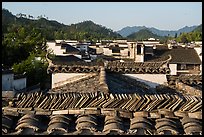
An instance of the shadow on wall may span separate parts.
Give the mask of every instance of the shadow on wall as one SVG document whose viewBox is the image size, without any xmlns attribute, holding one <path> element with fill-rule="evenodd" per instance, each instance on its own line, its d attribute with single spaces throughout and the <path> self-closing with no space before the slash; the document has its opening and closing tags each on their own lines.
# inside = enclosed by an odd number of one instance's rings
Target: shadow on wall
<svg viewBox="0 0 204 137">
<path fill-rule="evenodd" d="M 163 81 L 163 83 L 158 83 L 152 81 L 154 81 L 158 79 L 161 79 L 161 76 L 160 78 L 156 76 L 158 75 L 154 75 L 154 77 L 151 76 L 151 77 L 146 74 L 147 75 L 143 74 L 138 75 L 130 74 L 126 74 L 124 75 L 130 78 L 135 79 L 136 79 L 136 80 L 144 83 L 149 86 L 150 86 L 151 89 L 154 89 L 161 84 L 165 84 L 164 83 L 167 82 L 166 77 L 165 78 Z M 145 77 L 144 76 L 146 77 L 146 79 L 142 79 Z M 149 80 L 145 80 L 148 79 L 149 76 Z"/>
<path fill-rule="evenodd" d="M 125 74 L 112 73 L 108 73 L 107 77 L 106 78 L 107 82 L 106 80 L 109 90 L 113 93 L 138 93 L 140 94 L 155 93 L 155 87 L 161 84 L 157 83 L 153 83 L 155 82 L 145 80 L 141 78 L 135 78 L 134 76 L 130 76 Z"/>
</svg>

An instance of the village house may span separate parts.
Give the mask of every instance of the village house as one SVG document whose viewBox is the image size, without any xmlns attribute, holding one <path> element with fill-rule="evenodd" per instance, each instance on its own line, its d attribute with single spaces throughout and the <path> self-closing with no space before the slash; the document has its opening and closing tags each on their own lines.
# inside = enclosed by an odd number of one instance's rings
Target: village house
<svg viewBox="0 0 204 137">
<path fill-rule="evenodd" d="M 11 135 L 102 135 L 196 135 L 202 135 L 202 79 L 200 74 L 199 66 L 201 62 L 195 49 L 178 47 L 170 49 L 166 46 L 161 45 L 151 38 L 148 42 L 142 42 L 114 41 L 103 44 L 106 49 L 106 56 L 118 58 L 120 60 L 104 60 L 104 62 L 86 62 L 83 57 L 79 58 L 75 56 L 86 50 L 83 45 L 77 48 L 61 41 L 56 43 L 53 47 L 58 46 L 56 50 L 59 54 L 53 58 L 46 57 L 49 64 L 47 72 L 52 75 L 51 88 L 46 92 L 39 91 L 35 92 L 19 93 L 9 97 L 5 96 L 2 100 L 5 105 L 2 109 L 2 134 Z M 97 50 L 87 47 L 87 51 L 95 54 Z M 124 60 L 128 58 L 133 60 Z M 193 75 L 185 75 L 187 74 L 195 74 Z"/>
<path fill-rule="evenodd" d="M 55 40 L 57 41 L 53 41 L 47 42 L 48 50 L 49 51 L 55 55 L 58 56 L 69 56 L 71 55 L 76 57 L 80 59 L 82 58 L 81 53 L 80 55 L 80 50 L 69 44 L 68 44 L 65 42 L 61 40 Z"/>
<path fill-rule="evenodd" d="M 187 135 L 202 135 L 202 97 L 195 94 L 182 93 L 178 90 L 165 87 L 156 88 L 156 91 L 151 90 L 150 86 L 133 78 L 123 74 L 169 74 L 169 69 L 165 62 L 161 61 L 144 63 L 146 62 L 122 62 L 114 61 L 106 62 L 106 64 L 92 64 L 87 62 L 78 64 L 77 62 L 67 63 L 58 63 L 53 60 L 49 65 L 48 70 L 49 73 L 62 73 L 61 79 L 64 79 L 67 83 L 60 83 L 51 89 L 46 93 L 41 92 L 19 93 L 10 99 L 10 105 L 2 108 L 2 134 L 11 135 L 70 135 Z M 79 74 L 66 80 L 65 80 L 63 76 L 65 73 L 70 74 L 72 73 Z M 9 98 L 4 98 L 5 103 Z"/>
<path fill-rule="evenodd" d="M 135 55 L 135 46 L 136 42 L 129 42 L 126 40 L 114 40 L 113 42 L 109 43 L 106 44 L 103 48 L 103 55 L 112 56 L 115 58 L 124 59 L 134 59 Z"/>
<path fill-rule="evenodd" d="M 145 58 L 145 62 L 149 62 L 161 60 L 167 58 L 168 55 L 172 56 L 171 57 L 171 59 L 168 64 L 171 72 L 170 71 L 170 75 L 190 74 L 202 74 L 202 63 L 195 49 L 193 48 L 182 47 L 180 46 L 174 47 L 171 49 L 170 49 L 166 46 L 157 46 L 156 49 L 153 50 L 154 56 L 146 56 Z"/>
<path fill-rule="evenodd" d="M 144 62 L 144 60 L 145 56 L 149 56 L 149 55 L 153 56 L 154 54 L 153 49 L 155 49 L 157 44 L 158 46 L 160 43 L 158 39 L 150 38 L 149 39 L 141 41 L 137 41 L 135 51 L 136 55 L 135 58 L 135 62 Z"/>
</svg>

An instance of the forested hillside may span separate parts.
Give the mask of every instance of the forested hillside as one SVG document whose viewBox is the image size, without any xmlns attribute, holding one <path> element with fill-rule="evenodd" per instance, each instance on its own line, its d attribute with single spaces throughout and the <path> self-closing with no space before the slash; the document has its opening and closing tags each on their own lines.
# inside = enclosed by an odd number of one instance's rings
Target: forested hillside
<svg viewBox="0 0 204 137">
<path fill-rule="evenodd" d="M 114 39 L 121 38 L 123 37 L 119 34 L 110 29 L 107 28 L 101 25 L 95 24 L 94 22 L 90 21 L 85 21 L 78 23 L 69 25 L 65 25 L 60 23 L 56 21 L 50 20 L 47 19 L 42 16 L 37 19 L 33 19 L 31 15 L 26 15 L 22 16 L 22 15 L 17 17 L 13 15 L 7 10 L 3 9 L 2 12 L 2 24 L 3 32 L 6 32 L 8 27 L 13 25 L 28 26 L 33 27 L 40 30 L 42 34 L 47 40 L 62 39 L 66 39 L 85 40 L 94 41 L 104 39 Z"/>
<path fill-rule="evenodd" d="M 134 40 L 144 40 L 150 38 L 154 38 L 159 39 L 162 43 L 166 41 L 164 40 L 168 40 L 166 39 L 169 37 L 159 36 L 151 32 L 151 31 L 147 29 L 143 29 L 139 31 L 128 36 L 127 35 L 127 39 Z"/>
<path fill-rule="evenodd" d="M 194 41 L 202 41 L 202 24 L 200 25 L 191 32 L 187 33 L 182 33 L 180 36 L 176 37 L 176 41 L 178 42 L 187 43 Z"/>
</svg>

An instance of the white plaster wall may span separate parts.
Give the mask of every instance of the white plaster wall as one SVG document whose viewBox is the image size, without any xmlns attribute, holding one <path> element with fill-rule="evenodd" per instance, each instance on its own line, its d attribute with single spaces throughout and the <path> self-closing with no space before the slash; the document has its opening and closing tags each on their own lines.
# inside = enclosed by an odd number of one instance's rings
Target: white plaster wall
<svg viewBox="0 0 204 137">
<path fill-rule="evenodd" d="M 128 49 L 130 52 L 130 58 L 134 59 L 135 55 L 135 43 L 131 43 L 128 43 Z M 133 44 L 133 48 L 132 45 L 132 44 Z"/>
<path fill-rule="evenodd" d="M 159 41 L 143 41 L 143 44 L 148 45 L 154 45 L 159 44 Z"/>
<path fill-rule="evenodd" d="M 128 47 L 128 44 L 126 43 L 122 44 L 118 44 L 119 47 Z"/>
<path fill-rule="evenodd" d="M 82 58 L 82 55 L 75 54 L 74 56 L 80 59 Z"/>
<path fill-rule="evenodd" d="M 102 47 L 97 48 L 99 47 L 96 48 L 96 53 L 99 54 L 105 53 L 104 52 L 104 48 Z"/>
<path fill-rule="evenodd" d="M 104 55 L 112 55 L 112 50 L 109 50 L 109 48 L 103 48 Z"/>
<path fill-rule="evenodd" d="M 2 91 L 11 90 L 13 90 L 13 80 L 14 74 L 2 74 Z"/>
<path fill-rule="evenodd" d="M 137 80 L 141 82 L 143 82 L 150 86 L 150 87 L 154 88 L 159 85 L 162 84 L 163 84 L 167 83 L 166 74 L 122 74 L 128 76 Z"/>
<path fill-rule="evenodd" d="M 63 42 L 65 40 L 55 40 L 57 44 L 58 43 Z"/>
<path fill-rule="evenodd" d="M 120 51 L 121 56 L 129 57 L 128 56 L 128 47 L 127 49 L 121 50 Z"/>
<path fill-rule="evenodd" d="M 65 56 L 67 55 L 62 53 L 65 52 L 65 49 L 61 49 L 61 46 L 56 46 L 55 42 L 47 42 L 48 48 L 49 49 L 53 50 L 53 53 L 56 55 L 60 55 Z"/>
<path fill-rule="evenodd" d="M 13 84 L 14 90 L 20 90 L 26 88 L 26 78 L 20 78 L 22 79 L 17 79 L 13 81 Z"/>
<path fill-rule="evenodd" d="M 85 73 L 53 73 L 52 76 L 52 88 L 54 88 L 65 84 L 69 83 L 69 81 L 73 79 L 75 77 L 81 77 L 87 74 Z"/>
<path fill-rule="evenodd" d="M 199 55 L 202 53 L 202 47 L 194 47 L 194 48 L 198 55 L 201 61 L 202 61 L 202 56 Z"/>
<path fill-rule="evenodd" d="M 135 62 L 144 62 L 144 55 L 136 55 L 135 60 Z"/>
<path fill-rule="evenodd" d="M 177 64 L 169 64 L 170 71 L 170 75 L 177 75 Z"/>
<path fill-rule="evenodd" d="M 73 46 L 74 45 L 78 44 L 78 41 L 74 40 L 65 40 L 66 43 Z"/>
</svg>

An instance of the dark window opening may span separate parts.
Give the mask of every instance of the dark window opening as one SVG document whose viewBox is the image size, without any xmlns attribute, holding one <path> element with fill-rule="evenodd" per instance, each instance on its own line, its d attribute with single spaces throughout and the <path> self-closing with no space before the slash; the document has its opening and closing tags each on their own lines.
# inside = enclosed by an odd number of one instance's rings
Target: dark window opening
<svg viewBox="0 0 204 137">
<path fill-rule="evenodd" d="M 137 53 L 138 55 L 141 54 L 141 45 L 137 45 Z"/>
<path fill-rule="evenodd" d="M 145 47 L 145 54 L 153 54 L 153 48 L 151 47 Z"/>
<path fill-rule="evenodd" d="M 120 53 L 120 49 L 112 49 L 112 53 Z"/>
</svg>

